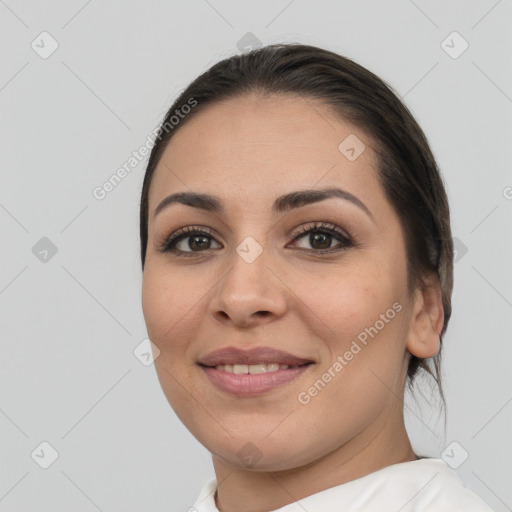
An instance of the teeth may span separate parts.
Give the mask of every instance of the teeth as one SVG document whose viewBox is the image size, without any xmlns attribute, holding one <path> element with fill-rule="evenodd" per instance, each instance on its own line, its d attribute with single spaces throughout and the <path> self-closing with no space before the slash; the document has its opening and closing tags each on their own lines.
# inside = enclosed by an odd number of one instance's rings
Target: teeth
<svg viewBox="0 0 512 512">
<path fill-rule="evenodd" d="M 290 368 L 290 366 L 288 365 L 276 363 L 271 363 L 269 364 L 256 364 L 252 365 L 240 364 L 228 365 L 230 364 L 223 365 L 219 365 L 215 367 L 218 370 L 236 374 L 257 374 L 276 371 Z M 296 368 L 293 365 L 292 368 Z"/>
</svg>

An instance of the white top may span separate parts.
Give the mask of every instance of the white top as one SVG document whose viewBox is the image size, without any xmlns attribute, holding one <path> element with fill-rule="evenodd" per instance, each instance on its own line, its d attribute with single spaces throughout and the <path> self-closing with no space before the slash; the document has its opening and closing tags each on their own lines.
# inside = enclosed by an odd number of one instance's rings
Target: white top
<svg viewBox="0 0 512 512">
<path fill-rule="evenodd" d="M 493 512 L 491 508 L 477 495 L 465 486 L 459 476 L 442 459 L 432 458 L 424 458 L 418 460 L 395 464 L 379 470 L 354 480 L 322 491 L 270 512 L 354 512 Z M 214 500 L 214 495 L 216 488 L 216 479 L 213 479 L 204 486 L 194 505 L 188 512 L 219 512 Z"/>
</svg>

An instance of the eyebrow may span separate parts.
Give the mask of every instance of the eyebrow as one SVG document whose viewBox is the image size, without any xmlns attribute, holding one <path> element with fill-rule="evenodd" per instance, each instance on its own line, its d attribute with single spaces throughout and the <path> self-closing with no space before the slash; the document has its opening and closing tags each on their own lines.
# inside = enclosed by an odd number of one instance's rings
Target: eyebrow
<svg viewBox="0 0 512 512">
<path fill-rule="evenodd" d="M 375 222 L 374 218 L 370 211 L 362 201 L 352 194 L 342 189 L 334 187 L 328 187 L 321 189 L 298 190 L 281 196 L 276 199 L 273 204 L 271 210 L 275 214 L 283 213 L 293 209 L 332 198 L 337 198 L 351 202 L 362 210 Z M 180 192 L 169 195 L 160 202 L 156 208 L 154 214 L 155 218 L 162 210 L 176 203 L 185 205 L 215 213 L 222 213 L 224 209 L 224 202 L 219 198 L 209 194 L 192 192 Z"/>
</svg>

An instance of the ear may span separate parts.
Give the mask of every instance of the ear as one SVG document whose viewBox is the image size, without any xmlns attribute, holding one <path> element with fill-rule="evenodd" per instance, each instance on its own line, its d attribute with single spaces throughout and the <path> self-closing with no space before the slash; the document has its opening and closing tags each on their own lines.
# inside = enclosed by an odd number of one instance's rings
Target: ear
<svg viewBox="0 0 512 512">
<path fill-rule="evenodd" d="M 442 291 L 439 278 L 437 272 L 431 272 L 424 280 L 426 285 L 424 289 L 418 288 L 415 291 L 413 307 L 406 346 L 408 351 L 413 355 L 420 358 L 428 358 L 437 354 L 440 349 L 440 336 L 444 320 L 444 313 L 442 301 Z"/>
</svg>

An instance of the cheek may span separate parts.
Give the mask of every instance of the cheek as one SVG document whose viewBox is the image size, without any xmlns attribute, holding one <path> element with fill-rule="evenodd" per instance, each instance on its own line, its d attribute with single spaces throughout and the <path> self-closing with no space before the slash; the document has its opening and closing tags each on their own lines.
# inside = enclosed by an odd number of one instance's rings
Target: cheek
<svg viewBox="0 0 512 512">
<path fill-rule="evenodd" d="M 303 310 L 304 318 L 309 318 L 311 322 L 315 321 L 324 334 L 323 338 L 328 341 L 332 351 L 337 353 L 342 350 L 347 342 L 374 324 L 379 320 L 380 316 L 390 310 L 388 317 L 393 317 L 397 316 L 392 308 L 393 304 L 400 301 L 402 294 L 399 284 L 390 275 L 377 265 L 367 265 L 363 268 L 347 267 L 348 268 L 333 267 L 319 274 L 307 273 L 301 273 L 300 279 L 294 279 L 294 292 L 303 304 Z"/>
<path fill-rule="evenodd" d="M 401 281 L 377 265 L 368 265 L 363 269 L 351 268 L 349 272 L 337 268 L 319 278 L 305 277 L 296 281 L 295 289 L 304 302 L 300 315 L 322 343 L 323 360 L 318 377 L 325 373 L 325 381 L 329 382 L 317 404 L 343 399 L 357 408 L 359 403 L 362 407 L 361 413 L 369 410 L 382 400 L 382 393 L 389 394 L 388 386 L 395 389 L 399 382 L 405 351 L 407 320 L 405 289 Z"/>
<path fill-rule="evenodd" d="M 189 340 L 194 337 L 194 326 L 199 324 L 194 320 L 194 315 L 198 315 L 201 304 L 200 300 L 205 291 L 198 293 L 193 286 L 185 289 L 182 277 L 176 272 L 171 272 L 167 269 L 153 265 L 147 265 L 144 271 L 142 290 L 142 305 L 143 313 L 149 338 L 159 349 L 160 353 L 153 363 L 162 388 L 170 404 L 186 425 L 195 414 L 190 408 L 196 401 L 191 399 L 190 372 L 192 364 L 187 357 L 187 349 Z"/>
<path fill-rule="evenodd" d="M 189 315 L 193 315 L 195 311 L 194 307 L 200 307 L 201 294 L 194 292 L 194 285 L 188 289 L 178 274 L 153 265 L 145 267 L 142 289 L 142 309 L 149 337 L 163 352 L 172 349 L 176 350 L 179 346 L 172 341 L 181 339 L 183 331 L 188 325 L 187 319 Z"/>
<path fill-rule="evenodd" d="M 307 305 L 302 313 L 303 318 L 309 308 L 315 315 L 309 314 L 310 326 L 315 322 L 315 333 L 323 340 L 326 353 L 318 372 L 301 389 L 300 403 L 305 405 L 303 412 L 320 419 L 321 429 L 330 432 L 331 438 L 341 442 L 340 436 L 350 436 L 357 432 L 361 425 L 369 423 L 385 404 L 393 401 L 398 390 L 405 349 L 405 338 L 407 322 L 406 302 L 401 283 L 377 266 L 367 266 L 364 270 L 351 268 L 350 273 L 336 269 L 319 280 L 310 278 L 304 279 L 297 285 L 298 293 Z"/>
</svg>

